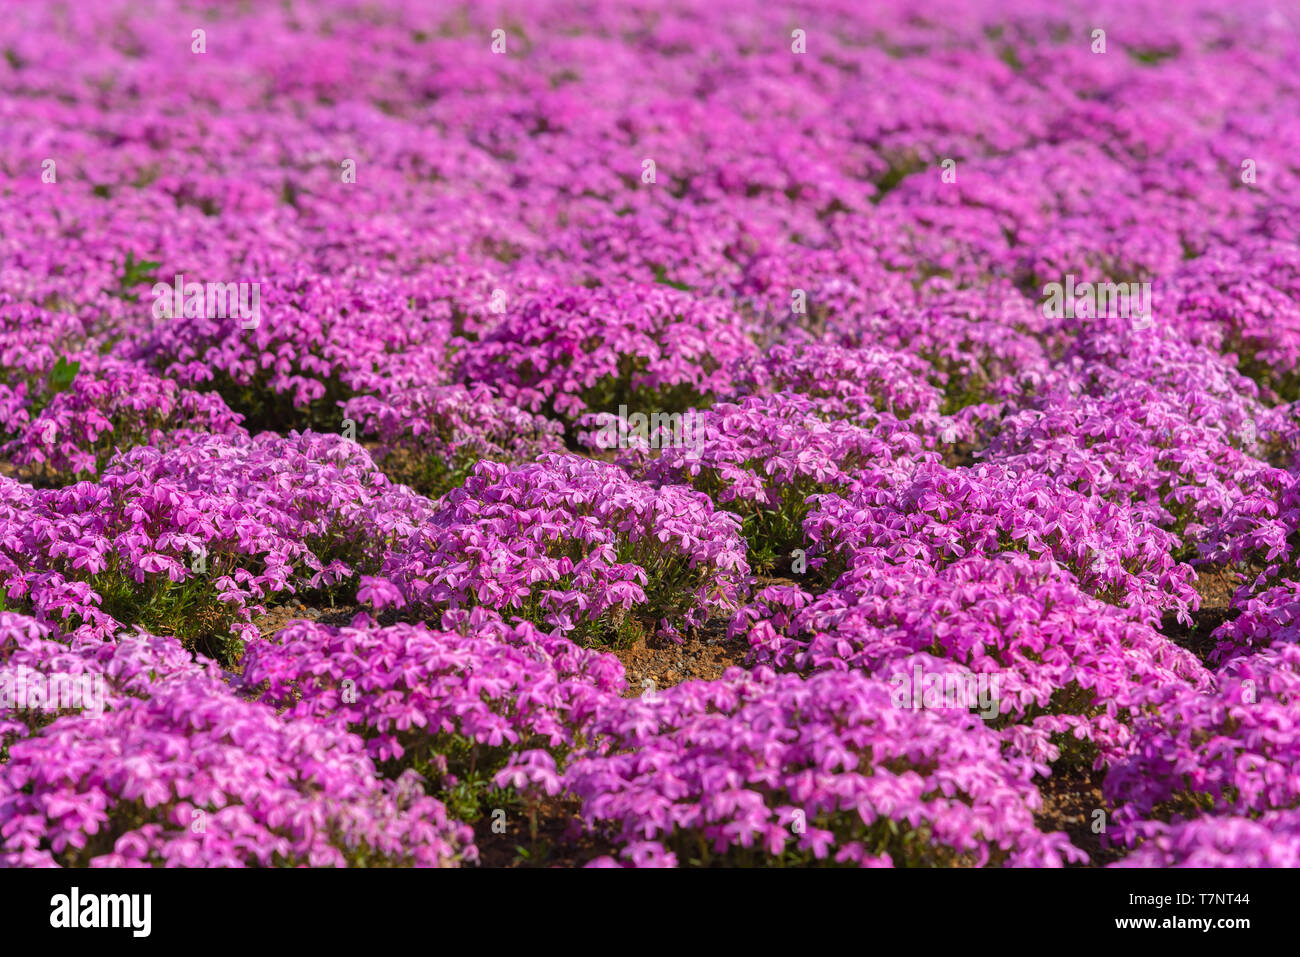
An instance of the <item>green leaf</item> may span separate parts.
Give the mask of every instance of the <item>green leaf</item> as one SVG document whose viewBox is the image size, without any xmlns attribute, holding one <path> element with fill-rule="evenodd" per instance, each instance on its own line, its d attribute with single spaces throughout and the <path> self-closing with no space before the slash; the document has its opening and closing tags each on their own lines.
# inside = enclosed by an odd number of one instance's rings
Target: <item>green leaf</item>
<svg viewBox="0 0 1300 957">
<path fill-rule="evenodd" d="M 687 284 L 677 282 L 666 278 L 666 270 L 664 266 L 657 264 L 654 268 L 656 282 L 683 291 L 690 291 L 691 287 Z"/>
<path fill-rule="evenodd" d="M 157 280 L 156 270 L 163 264 L 157 261 L 145 260 L 137 260 L 133 252 L 128 252 L 123 263 L 122 274 L 119 280 L 120 289 L 113 294 L 131 301 L 137 301 L 139 295 L 130 291 L 144 283 L 153 285 Z"/>
<path fill-rule="evenodd" d="M 66 391 L 71 385 L 79 371 L 80 367 L 80 361 L 69 362 L 66 358 L 60 357 L 51 372 L 49 378 L 49 384 L 52 391 L 56 393 Z"/>
</svg>

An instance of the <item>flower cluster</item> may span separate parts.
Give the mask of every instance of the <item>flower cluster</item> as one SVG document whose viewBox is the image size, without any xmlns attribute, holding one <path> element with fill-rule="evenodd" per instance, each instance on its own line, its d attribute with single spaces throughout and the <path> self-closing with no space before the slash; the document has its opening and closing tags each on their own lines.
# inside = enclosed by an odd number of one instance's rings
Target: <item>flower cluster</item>
<svg viewBox="0 0 1300 957">
<path fill-rule="evenodd" d="M 1120 806 L 1115 816 L 1120 838 L 1132 842 L 1139 837 L 1162 832 L 1169 817 L 1176 822 L 1207 810 L 1254 818 L 1268 812 L 1294 809 L 1300 801 L 1300 717 L 1295 709 L 1300 691 L 1300 646 L 1289 644 L 1233 660 L 1220 671 L 1214 693 L 1197 693 L 1175 686 L 1160 689 L 1151 699 L 1152 713 L 1138 723 L 1131 752 L 1106 776 L 1106 798 Z"/>
<path fill-rule="evenodd" d="M 491 384 L 509 401 L 533 411 L 545 409 L 569 420 L 583 412 L 607 410 L 634 394 L 641 402 L 656 394 L 687 400 L 716 393 L 726 382 L 727 361 L 753 350 L 745 328 L 723 302 L 698 298 L 671 288 L 649 289 L 631 284 L 621 287 L 547 289 L 535 293 L 507 313 L 462 354 L 457 374 L 467 381 Z"/>
<path fill-rule="evenodd" d="M 879 561 L 891 563 L 916 562 L 939 568 L 973 553 L 1021 552 L 1036 558 L 1048 558 L 1071 571 L 1086 592 L 1133 611 L 1154 625 L 1165 611 L 1174 611 L 1184 618 L 1200 604 L 1191 583 L 1195 573 L 1171 554 L 1177 541 L 1173 535 L 1149 523 L 1133 509 L 1074 491 L 1066 483 L 1043 474 L 997 464 L 957 469 L 925 464 L 905 483 L 892 482 L 883 474 L 865 469 L 848 496 L 820 495 L 804 526 L 809 539 L 854 569 Z"/>
<path fill-rule="evenodd" d="M 35 674 L 100 675 L 109 690 L 96 713 L 66 712 L 26 724 L 4 717 L 0 732 L 8 753 L 0 769 L 0 866 L 139 866 L 398 865 L 451 866 L 476 857 L 470 829 L 448 818 L 442 804 L 426 796 L 413 776 L 391 782 L 379 778 L 358 737 L 313 722 L 279 716 L 268 706 L 245 701 L 226 685 L 210 662 L 193 662 L 174 639 L 139 634 L 111 643 L 55 634 L 30 618 L 0 612 L 0 679 L 8 690 Z"/>
<path fill-rule="evenodd" d="M 418 761 L 440 735 L 455 735 L 490 748 L 515 748 L 535 742 L 550 748 L 571 747 L 597 701 L 623 689 L 622 668 L 612 656 L 578 647 L 563 637 L 546 635 L 527 623 L 509 626 L 494 613 L 478 608 L 463 618 L 458 629 L 433 631 L 423 625 L 376 626 L 363 614 L 346 628 L 297 621 L 278 634 L 275 641 L 252 643 L 243 661 L 242 682 L 251 689 L 267 685 L 261 699 L 299 717 L 338 722 L 362 734 L 375 761 Z"/>
<path fill-rule="evenodd" d="M 425 795 L 411 777 L 392 785 L 377 778 L 358 738 L 315 722 L 283 718 L 264 705 L 245 702 L 205 679 L 182 679 L 158 685 L 146 699 L 132 699 L 99 719 L 60 718 L 36 737 L 14 744 L 0 772 L 0 862 L 8 866 L 233 866 L 450 865 L 474 855 L 469 827 L 449 821 L 441 804 Z"/>
<path fill-rule="evenodd" d="M 343 406 L 345 416 L 356 418 L 364 432 L 377 434 L 380 444 L 376 457 L 390 474 L 396 474 L 430 495 L 462 482 L 474 464 L 482 460 L 516 463 L 529 462 L 544 453 L 562 451 L 561 426 L 553 420 L 521 410 L 496 396 L 487 386 L 451 385 L 416 386 L 384 397 L 369 394 L 352 399 Z"/>
<path fill-rule="evenodd" d="M 910 656 L 928 651 L 975 673 L 997 677 L 999 713 L 1026 725 L 1099 745 L 1103 758 L 1123 754 L 1132 720 L 1142 712 L 1149 688 L 1179 686 L 1192 692 L 1209 687 L 1209 674 L 1195 657 L 1121 611 L 1082 592 L 1074 578 L 1052 560 L 1013 553 L 973 554 L 937 569 L 920 562 L 898 565 L 875 562 L 853 569 L 820 597 L 773 586 L 731 624 L 733 631 L 746 631 L 754 662 L 801 671 L 861 671 L 883 679 L 907 674 Z"/>
<path fill-rule="evenodd" d="M 617 465 L 566 455 L 551 455 L 523 467 L 481 462 L 461 488 L 451 490 L 427 519 L 390 549 L 379 576 L 366 581 L 358 595 L 381 610 L 391 604 L 423 610 L 483 606 L 517 614 L 555 631 L 597 633 L 630 625 L 633 614 L 655 620 L 674 610 L 688 626 L 701 626 L 713 615 L 734 610 L 749 572 L 736 516 L 716 508 L 707 496 L 678 486 L 655 488 L 632 479 Z"/>
<path fill-rule="evenodd" d="M 802 524 L 815 495 L 851 488 L 859 471 L 869 467 L 885 481 L 904 481 L 920 462 L 932 461 L 937 453 L 922 451 L 922 439 L 890 416 L 871 424 L 819 416 L 819 402 L 802 393 L 782 392 L 773 395 L 745 397 L 735 403 L 721 402 L 697 416 L 691 442 L 669 445 L 647 460 L 645 449 L 631 449 L 621 460 L 648 482 L 663 487 L 687 484 L 743 518 L 751 555 L 763 564 L 794 547 L 802 536 Z"/>
<path fill-rule="evenodd" d="M 586 822 L 611 826 L 619 839 L 650 857 L 720 857 L 781 859 L 785 855 L 850 865 L 955 863 L 1055 866 L 1085 857 L 1061 834 L 1045 834 L 1036 827 L 1032 813 L 1040 804 L 1028 761 L 1003 758 L 998 736 L 969 714 L 895 708 L 888 684 L 856 674 L 822 674 L 808 681 L 759 668 L 749 674 L 735 668 L 716 683 L 688 682 L 647 700 L 614 699 L 595 716 L 592 729 L 600 744 L 573 754 L 561 772 L 545 753 L 527 753 L 497 776 L 500 780 L 580 797 Z"/>
<path fill-rule="evenodd" d="M 288 439 L 267 432 L 252 440 L 200 435 L 167 451 L 143 445 L 118 456 L 95 484 L 85 482 L 59 489 L 35 490 L 0 477 L 0 585 L 10 601 L 20 601 L 41 619 L 74 617 L 106 634 L 134 622 L 156 630 L 163 625 L 188 638 L 222 635 L 219 623 L 236 623 L 239 634 L 252 635 L 251 614 L 270 595 L 339 586 L 361 572 L 378 570 L 390 542 L 409 532 L 432 511 L 432 504 L 404 487 L 391 485 L 360 447 L 335 435 L 293 435 Z"/>
</svg>

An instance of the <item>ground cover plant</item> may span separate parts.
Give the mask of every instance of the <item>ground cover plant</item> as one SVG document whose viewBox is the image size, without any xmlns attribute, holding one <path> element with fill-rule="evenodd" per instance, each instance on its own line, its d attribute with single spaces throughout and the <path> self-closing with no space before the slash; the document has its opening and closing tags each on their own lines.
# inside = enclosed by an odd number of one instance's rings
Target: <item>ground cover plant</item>
<svg viewBox="0 0 1300 957">
<path fill-rule="evenodd" d="M 1300 865 L 1300 112 L 1300 12 L 1275 0 L 996 0 L 541 2 L 498 5 L 407 0 L 35 3 L 0 0 L 0 866 L 1150 867 Z"/>
</svg>

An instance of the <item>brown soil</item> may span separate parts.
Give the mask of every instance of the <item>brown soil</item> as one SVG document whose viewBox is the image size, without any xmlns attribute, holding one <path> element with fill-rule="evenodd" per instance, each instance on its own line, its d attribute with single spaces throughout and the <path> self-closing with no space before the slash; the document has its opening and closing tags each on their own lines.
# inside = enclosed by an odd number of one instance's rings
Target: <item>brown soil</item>
<svg viewBox="0 0 1300 957">
<path fill-rule="evenodd" d="M 364 610 L 361 606 L 353 605 L 340 606 L 333 608 L 320 608 L 307 605 L 298 599 L 292 599 L 282 605 L 278 605 L 268 608 L 266 614 L 253 617 L 253 624 L 257 627 L 262 638 L 270 639 L 294 621 L 306 620 L 334 626 L 344 626 L 350 624 L 356 613 Z M 243 662 L 241 653 L 239 660 L 235 661 L 227 670 L 235 674 L 242 674 Z"/>
<path fill-rule="evenodd" d="M 1094 812 L 1099 809 L 1105 811 L 1109 817 L 1110 811 L 1103 797 L 1101 786 L 1106 772 L 1082 768 L 1058 768 L 1050 777 L 1037 781 L 1044 805 L 1035 816 L 1039 829 L 1045 832 L 1064 831 L 1074 845 L 1089 854 L 1089 862 L 1070 866 L 1094 867 L 1106 865 L 1125 856 L 1126 849 L 1102 845 L 1102 835 L 1093 833 Z"/>
<path fill-rule="evenodd" d="M 749 648 L 742 639 L 728 640 L 723 633 L 706 631 L 685 638 L 682 644 L 655 637 L 641 639 L 629 648 L 611 651 L 623 663 L 629 684 L 628 696 L 637 696 L 649 689 L 651 680 L 655 689 L 663 689 L 691 679 L 716 680 L 729 668 L 742 666 Z"/>
<path fill-rule="evenodd" d="M 977 464 L 976 454 L 984 447 L 979 444 L 964 441 L 954 443 L 943 451 L 942 464 L 951 469 L 966 467 L 970 468 Z"/>
<path fill-rule="evenodd" d="M 46 474 L 45 466 L 25 465 L 19 465 L 7 460 L 0 460 L 0 475 L 21 483 L 29 484 L 39 487 Z"/>
<path fill-rule="evenodd" d="M 318 621 L 323 624 L 337 626 L 348 625 L 357 613 L 364 610 L 361 606 L 355 605 L 340 606 L 333 608 L 320 608 L 308 605 L 297 599 L 292 599 L 284 604 L 268 608 L 266 615 L 254 617 L 253 622 L 263 638 L 270 638 L 293 621 L 299 620 Z"/>
<path fill-rule="evenodd" d="M 1192 613 L 1192 623 L 1190 627 L 1179 622 L 1172 613 L 1165 616 L 1160 629 L 1164 635 L 1206 662 L 1217 642 L 1211 637 L 1214 630 L 1234 616 L 1231 607 L 1232 597 L 1244 578 L 1241 574 L 1231 569 L 1204 567 L 1197 570 L 1198 577 L 1193 586 L 1202 600 L 1198 611 Z"/>
</svg>

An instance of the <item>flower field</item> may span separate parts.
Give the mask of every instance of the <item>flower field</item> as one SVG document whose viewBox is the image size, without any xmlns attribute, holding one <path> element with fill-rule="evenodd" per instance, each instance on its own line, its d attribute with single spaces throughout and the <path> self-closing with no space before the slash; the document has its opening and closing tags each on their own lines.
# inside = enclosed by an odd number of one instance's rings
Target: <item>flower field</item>
<svg viewBox="0 0 1300 957">
<path fill-rule="evenodd" d="M 1263 0 L 887 0 L 456 3 L 385 0 L 195 4 L 173 0 L 0 1 L 0 867 L 1178 867 L 1300 866 L 1300 9 Z"/>
</svg>

